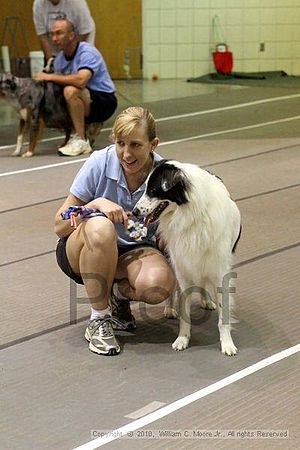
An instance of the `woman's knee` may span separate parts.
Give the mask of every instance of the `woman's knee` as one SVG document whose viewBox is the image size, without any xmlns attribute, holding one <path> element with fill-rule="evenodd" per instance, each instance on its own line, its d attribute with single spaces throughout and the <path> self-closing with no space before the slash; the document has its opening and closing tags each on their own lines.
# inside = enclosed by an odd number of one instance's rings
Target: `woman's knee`
<svg viewBox="0 0 300 450">
<path fill-rule="evenodd" d="M 110 248 L 117 245 L 117 236 L 114 225 L 109 219 L 102 217 L 101 218 L 95 217 L 87 221 L 81 231 L 81 234 L 84 244 L 90 246 L 94 249 L 101 247 L 108 247 Z"/>
<path fill-rule="evenodd" d="M 138 299 L 146 302 L 152 304 L 158 304 L 162 302 L 168 298 L 172 293 L 175 286 L 175 279 L 171 269 L 154 269 L 152 270 L 148 270 L 146 274 L 137 282 L 135 287 L 136 293 Z"/>
<path fill-rule="evenodd" d="M 76 273 L 80 273 L 79 266 L 79 262 L 82 251 L 87 252 L 92 252 L 95 257 L 98 251 L 100 257 L 103 253 L 107 253 L 111 256 L 114 254 L 113 249 L 115 249 L 115 254 L 117 259 L 117 238 L 114 226 L 110 220 L 103 218 L 102 222 L 96 217 L 85 222 L 73 233 L 68 238 L 66 246 L 67 257 L 72 268 Z"/>
</svg>

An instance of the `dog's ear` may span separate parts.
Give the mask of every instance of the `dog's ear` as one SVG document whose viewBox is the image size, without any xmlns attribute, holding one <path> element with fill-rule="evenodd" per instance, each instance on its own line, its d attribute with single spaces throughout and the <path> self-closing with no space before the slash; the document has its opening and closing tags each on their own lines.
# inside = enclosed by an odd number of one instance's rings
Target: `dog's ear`
<svg viewBox="0 0 300 450">
<path fill-rule="evenodd" d="M 175 170 L 169 171 L 166 175 L 166 177 L 162 179 L 161 187 L 164 192 L 166 192 L 173 188 L 176 184 L 183 180 L 184 177 L 180 169 L 176 168 Z"/>
</svg>

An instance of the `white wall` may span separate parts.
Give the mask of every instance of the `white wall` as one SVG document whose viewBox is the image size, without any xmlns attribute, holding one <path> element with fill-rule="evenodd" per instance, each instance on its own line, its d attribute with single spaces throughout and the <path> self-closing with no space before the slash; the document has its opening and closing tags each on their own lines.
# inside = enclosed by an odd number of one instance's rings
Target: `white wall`
<svg viewBox="0 0 300 450">
<path fill-rule="evenodd" d="M 214 71 L 211 53 L 215 46 L 216 42 L 214 38 L 212 24 L 214 15 L 218 15 L 223 37 L 233 54 L 234 64 L 233 70 L 245 72 L 258 71 L 285 70 L 289 75 L 300 75 L 300 0 L 143 0 L 143 59 L 144 63 L 143 74 L 144 78 L 151 78 L 153 74 L 157 74 L 160 78 L 184 78 L 200 76 Z M 260 51 L 260 43 L 265 43 L 265 52 Z"/>
</svg>

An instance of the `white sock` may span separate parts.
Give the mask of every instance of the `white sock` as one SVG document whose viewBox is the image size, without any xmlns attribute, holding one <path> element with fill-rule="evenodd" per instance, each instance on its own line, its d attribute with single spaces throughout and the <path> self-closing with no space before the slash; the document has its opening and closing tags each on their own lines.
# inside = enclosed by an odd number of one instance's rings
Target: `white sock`
<svg viewBox="0 0 300 450">
<path fill-rule="evenodd" d="M 128 298 L 121 294 L 118 288 L 118 285 L 116 281 L 113 285 L 112 291 L 113 289 L 113 294 L 120 300 L 128 300 Z"/>
<path fill-rule="evenodd" d="M 105 308 L 107 309 L 100 310 L 96 310 L 91 307 L 91 313 L 90 320 L 93 320 L 99 318 L 103 318 L 107 315 L 111 316 L 111 311 L 109 307 Z"/>
</svg>

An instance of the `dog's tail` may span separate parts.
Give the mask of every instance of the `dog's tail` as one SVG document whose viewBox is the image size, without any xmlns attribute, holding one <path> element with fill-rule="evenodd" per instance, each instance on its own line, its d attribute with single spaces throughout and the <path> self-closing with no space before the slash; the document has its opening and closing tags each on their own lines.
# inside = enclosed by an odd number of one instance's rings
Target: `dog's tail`
<svg viewBox="0 0 300 450">
<path fill-rule="evenodd" d="M 242 231 L 242 224 L 240 227 L 238 236 L 234 244 L 232 249 L 232 253 L 234 253 L 236 249 L 238 243 L 240 239 Z"/>
</svg>

